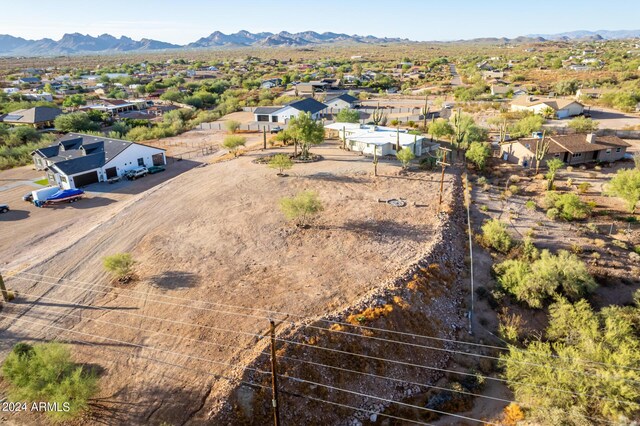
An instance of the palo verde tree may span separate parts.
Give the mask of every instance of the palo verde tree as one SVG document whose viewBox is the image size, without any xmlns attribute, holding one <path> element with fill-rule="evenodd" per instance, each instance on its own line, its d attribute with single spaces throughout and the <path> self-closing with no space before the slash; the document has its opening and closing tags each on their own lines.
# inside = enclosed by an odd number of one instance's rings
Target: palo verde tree
<svg viewBox="0 0 640 426">
<path fill-rule="evenodd" d="M 547 178 L 548 182 L 547 186 L 547 190 L 552 190 L 554 186 L 554 183 L 557 172 L 560 168 L 564 166 L 564 162 L 558 158 L 554 158 L 545 162 L 548 169 L 548 171 L 545 176 Z"/>
<path fill-rule="evenodd" d="M 48 411 L 47 415 L 55 421 L 69 420 L 75 417 L 88 408 L 88 400 L 97 392 L 97 377 L 80 366 L 73 363 L 68 347 L 60 343 L 47 343 L 32 345 L 25 343 L 18 343 L 13 348 L 2 365 L 2 376 L 9 385 L 9 399 L 13 401 L 58 403 L 59 410 Z"/>
<path fill-rule="evenodd" d="M 290 170 L 293 166 L 293 162 L 288 155 L 282 154 L 277 154 L 271 158 L 268 164 L 269 167 L 278 170 L 278 175 L 282 177 L 284 170 Z"/>
<path fill-rule="evenodd" d="M 226 120 L 224 125 L 228 132 L 228 133 L 233 134 L 240 128 L 241 124 L 240 122 L 233 120 L 228 120 L 227 122 Z"/>
<path fill-rule="evenodd" d="M 510 259 L 494 266 L 499 285 L 508 293 L 512 295 L 519 301 L 532 308 L 542 308 L 544 301 L 560 294 L 573 300 L 578 300 L 594 290 L 598 286 L 588 271 L 586 265 L 574 254 L 560 249 L 557 255 L 553 255 L 547 250 L 543 250 L 535 261 L 520 259 Z"/>
<path fill-rule="evenodd" d="M 590 118 L 583 117 L 583 116 L 573 118 L 568 124 L 568 127 L 574 130 L 578 133 L 588 133 L 595 132 L 599 126 L 599 122 L 595 121 Z"/>
<path fill-rule="evenodd" d="M 606 186 L 606 193 L 609 195 L 621 198 L 626 202 L 629 213 L 634 213 L 637 205 L 640 200 L 640 169 L 633 169 L 619 170 Z"/>
<path fill-rule="evenodd" d="M 236 157 L 238 156 L 238 151 L 240 147 L 245 146 L 247 141 L 245 137 L 234 135 L 229 135 L 224 138 L 222 146 L 226 148 Z"/>
<path fill-rule="evenodd" d="M 339 111 L 336 117 L 336 122 L 345 123 L 358 123 L 360 119 L 360 113 L 356 110 L 346 108 Z"/>
<path fill-rule="evenodd" d="M 303 191 L 293 197 L 280 199 L 280 209 L 288 220 L 292 220 L 298 226 L 307 226 L 309 219 L 323 210 L 323 206 L 316 192 L 312 191 Z"/>
<path fill-rule="evenodd" d="M 324 140 L 325 135 L 322 123 L 313 120 L 310 113 L 301 112 L 297 117 L 292 117 L 290 121 L 288 130 L 294 135 L 294 140 L 297 139 L 301 146 L 301 150 L 300 157 L 303 159 L 308 159 L 310 146 L 321 144 Z"/>
<path fill-rule="evenodd" d="M 132 270 L 135 262 L 130 253 L 116 253 L 116 254 L 104 257 L 103 260 L 103 265 L 106 270 L 111 273 L 117 278 L 121 280 L 124 279 L 132 274 Z"/>
<path fill-rule="evenodd" d="M 428 128 L 428 132 L 431 136 L 431 141 L 433 141 L 433 138 L 439 139 L 452 136 L 453 134 L 453 128 L 449 122 L 444 119 L 440 118 L 429 124 Z"/>
<path fill-rule="evenodd" d="M 402 164 L 402 168 L 405 170 L 407 169 L 409 164 L 415 157 L 414 153 L 408 148 L 406 147 L 396 153 L 396 156 L 398 159 Z"/>
<path fill-rule="evenodd" d="M 479 170 L 483 170 L 487 160 L 491 154 L 491 150 L 486 143 L 478 142 L 472 142 L 467 150 L 465 154 L 466 159 L 472 162 Z"/>
<path fill-rule="evenodd" d="M 637 383 L 640 383 L 640 336 L 637 331 L 637 320 L 640 316 L 640 294 L 636 293 L 634 306 L 609 306 L 595 312 L 584 299 L 572 304 L 562 297 L 549 307 L 549 324 L 544 336 L 532 340 L 523 348 L 510 345 L 508 353 L 502 356 L 501 365 L 504 369 L 504 377 L 514 392 L 516 401 L 529 408 L 527 415 L 534 424 L 582 425 L 611 423 L 618 424 L 629 424 L 640 415 L 640 407 L 637 403 L 640 393 Z"/>
</svg>

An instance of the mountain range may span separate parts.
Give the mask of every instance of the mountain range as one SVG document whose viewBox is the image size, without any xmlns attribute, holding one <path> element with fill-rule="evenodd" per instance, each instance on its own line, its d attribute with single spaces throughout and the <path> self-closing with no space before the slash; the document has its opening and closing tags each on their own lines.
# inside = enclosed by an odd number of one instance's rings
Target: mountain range
<svg viewBox="0 0 640 426">
<path fill-rule="evenodd" d="M 312 31 L 293 33 L 285 31 L 274 33 L 267 32 L 253 33 L 244 30 L 230 35 L 218 31 L 185 45 L 180 45 L 149 39 L 134 40 L 123 35 L 119 38 L 106 34 L 95 37 L 78 33 L 66 34 L 59 40 L 45 38 L 38 40 L 30 40 L 9 35 L 0 35 L 0 56 L 55 56 L 64 55 L 154 51 L 176 49 L 206 49 L 230 47 L 295 47 L 334 44 L 360 44 L 405 43 L 412 42 L 407 39 L 352 35 L 329 32 L 320 33 Z M 588 31 L 581 30 L 554 34 L 535 34 L 513 38 L 481 38 L 461 41 L 484 43 L 523 43 L 542 42 L 550 40 L 570 41 L 587 40 L 602 40 L 640 38 L 640 30 L 628 30 L 610 31 L 606 30 Z"/>
<path fill-rule="evenodd" d="M 178 45 L 150 39 L 144 39 L 137 41 L 125 36 L 119 38 L 106 34 L 95 37 L 78 33 L 66 34 L 58 41 L 47 38 L 36 40 L 30 40 L 9 35 L 0 35 L 0 56 L 44 56 L 145 51 L 177 49 L 201 49 L 227 47 L 245 47 L 252 46 L 261 47 L 294 46 L 305 46 L 323 44 L 350 44 L 367 43 L 371 44 L 409 42 L 407 39 L 393 38 L 380 38 L 372 36 L 364 36 L 341 34 L 328 32 L 322 33 L 311 31 L 296 33 L 283 32 L 275 33 L 262 32 L 254 34 L 244 30 L 233 34 L 225 34 L 217 31 L 207 36 L 186 45 Z"/>
</svg>

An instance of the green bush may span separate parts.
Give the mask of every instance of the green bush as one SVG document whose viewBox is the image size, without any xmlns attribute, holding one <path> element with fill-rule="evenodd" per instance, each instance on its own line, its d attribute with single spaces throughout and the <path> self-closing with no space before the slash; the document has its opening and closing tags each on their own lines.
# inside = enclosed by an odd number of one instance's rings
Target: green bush
<svg viewBox="0 0 640 426">
<path fill-rule="evenodd" d="M 233 152 L 234 157 L 237 157 L 239 148 L 246 145 L 247 141 L 245 137 L 234 135 L 225 136 L 222 146 L 228 149 L 232 154 Z"/>
<path fill-rule="evenodd" d="M 549 219 L 554 220 L 556 220 L 559 216 L 559 210 L 556 208 L 549 208 L 546 213 L 546 215 Z"/>
<path fill-rule="evenodd" d="M 67 347 L 59 343 L 45 343 L 32 346 L 25 343 L 17 343 L 9 354 L 2 366 L 3 377 L 10 385 L 9 396 L 12 401 L 44 402 L 57 403 L 60 410 L 47 411 L 47 415 L 57 421 L 70 419 L 75 417 L 87 408 L 87 401 L 97 390 L 97 377 L 71 361 L 71 353 Z M 68 411 L 64 411 L 64 403 L 68 403 Z"/>
<path fill-rule="evenodd" d="M 584 299 L 573 304 L 561 299 L 549 307 L 549 325 L 544 336 L 530 342 L 524 349 L 516 346 L 510 346 L 507 354 L 502 356 L 501 365 L 504 369 L 504 376 L 515 395 L 515 399 L 526 403 L 530 408 L 529 415 L 531 424 L 577 425 L 598 424 L 631 424 L 630 419 L 637 419 L 640 412 L 637 402 L 639 393 L 637 384 L 640 380 L 640 336 L 637 332 L 637 320 L 640 316 L 639 306 L 609 306 L 596 313 Z"/>
<path fill-rule="evenodd" d="M 310 217 L 322 211 L 323 210 L 323 206 L 316 192 L 310 191 L 304 191 L 291 198 L 284 198 L 280 200 L 280 206 L 281 210 L 287 219 L 292 220 L 299 226 L 306 226 Z"/>
<path fill-rule="evenodd" d="M 507 260 L 494 266 L 494 270 L 498 278 L 498 282 L 503 289 L 514 296 L 518 301 L 526 303 L 530 308 L 541 308 L 545 300 L 559 293 L 575 301 L 594 290 L 598 286 L 589 273 L 584 263 L 575 255 L 564 250 L 560 250 L 557 255 L 553 255 L 547 250 L 543 250 L 540 254 L 539 258 L 531 262 L 524 260 Z"/>
<path fill-rule="evenodd" d="M 545 207 L 548 209 L 547 214 L 549 218 L 550 216 L 549 210 L 553 209 L 557 209 L 557 217 L 560 217 L 568 221 L 584 219 L 591 215 L 592 206 L 581 201 L 579 196 L 573 193 L 567 193 L 547 192 L 544 202 Z"/>
<path fill-rule="evenodd" d="M 529 200 L 525 203 L 525 207 L 529 210 L 532 211 L 536 210 L 537 206 L 534 200 Z"/>
<path fill-rule="evenodd" d="M 103 260 L 103 265 L 105 269 L 113 274 L 120 279 L 124 278 L 130 275 L 135 262 L 132 257 L 130 253 L 118 253 L 113 255 L 104 257 Z"/>
<path fill-rule="evenodd" d="M 507 231 L 505 224 L 496 219 L 491 219 L 481 226 L 482 232 L 481 241 L 484 245 L 502 253 L 507 253 L 513 245 L 513 240 Z"/>
</svg>

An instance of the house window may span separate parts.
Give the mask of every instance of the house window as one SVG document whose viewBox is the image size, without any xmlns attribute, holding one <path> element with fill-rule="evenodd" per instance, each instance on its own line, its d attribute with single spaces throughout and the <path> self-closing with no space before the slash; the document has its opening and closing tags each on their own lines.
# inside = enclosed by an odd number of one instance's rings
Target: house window
<svg viewBox="0 0 640 426">
<path fill-rule="evenodd" d="M 560 158 L 560 153 L 556 153 L 555 155 L 554 153 L 554 158 Z"/>
<path fill-rule="evenodd" d="M 621 148 L 618 147 L 616 150 L 617 153 L 620 153 L 621 152 Z"/>
<path fill-rule="evenodd" d="M 577 158 L 582 156 L 582 153 L 575 153 L 574 155 L 573 153 L 573 158 Z"/>
<path fill-rule="evenodd" d="M 65 183 L 68 183 L 67 177 L 63 175 L 60 175 L 60 180 Z"/>
<path fill-rule="evenodd" d="M 144 166 L 144 159 L 142 158 L 138 158 L 137 160 L 138 166 Z"/>
<path fill-rule="evenodd" d="M 611 153 L 611 149 L 607 149 L 606 152 L 607 155 Z"/>
</svg>

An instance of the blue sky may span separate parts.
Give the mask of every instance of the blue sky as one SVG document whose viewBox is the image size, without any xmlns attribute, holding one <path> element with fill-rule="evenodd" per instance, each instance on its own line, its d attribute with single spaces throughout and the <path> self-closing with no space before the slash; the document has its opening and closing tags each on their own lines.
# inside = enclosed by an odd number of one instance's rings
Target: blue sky
<svg viewBox="0 0 640 426">
<path fill-rule="evenodd" d="M 117 36 L 126 35 L 138 39 L 145 37 L 181 44 L 193 41 L 216 30 L 228 33 L 245 29 L 252 32 L 286 30 L 292 32 L 311 30 L 320 32 L 329 31 L 353 34 L 409 38 L 413 40 L 447 40 L 494 36 L 512 37 L 534 33 L 554 33 L 575 30 L 605 30 L 638 29 L 640 25 L 640 2 L 632 0 L 609 0 L 605 2 L 589 0 L 542 0 L 530 1 L 508 0 L 457 0 L 452 2 L 427 0 L 318 0 L 314 1 L 296 0 L 238 0 L 110 0 L 102 3 L 83 0 L 28 0 L 29 7 L 20 1 L 2 2 L 3 15 L 0 19 L 0 33 L 31 38 L 60 38 L 65 32 L 77 32 L 94 35 L 109 33 Z"/>
</svg>

